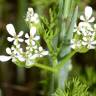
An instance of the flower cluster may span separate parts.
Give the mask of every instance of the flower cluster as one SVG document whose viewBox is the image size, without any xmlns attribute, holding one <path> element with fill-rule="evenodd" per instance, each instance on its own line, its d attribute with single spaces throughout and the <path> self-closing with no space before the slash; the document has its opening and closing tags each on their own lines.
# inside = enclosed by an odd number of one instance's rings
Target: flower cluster
<svg viewBox="0 0 96 96">
<path fill-rule="evenodd" d="M 8 33 L 12 36 L 7 38 L 8 41 L 13 43 L 13 44 L 10 49 L 9 47 L 7 48 L 6 49 L 6 53 L 10 56 L 0 55 L 0 61 L 4 62 L 9 60 L 12 59 L 12 62 L 17 63 L 15 64 L 23 62 L 22 64 L 24 64 L 24 66 L 29 67 L 35 64 L 36 62 L 36 58 L 38 58 L 42 57 L 46 55 L 48 55 L 48 51 L 44 50 L 42 46 L 41 47 L 39 40 L 40 42 L 40 36 L 38 35 L 37 34 L 36 26 L 34 25 L 30 27 L 30 32 L 25 34 L 25 39 L 22 38 L 22 37 L 24 33 L 23 31 L 20 31 L 17 35 L 14 27 L 12 24 L 7 24 L 6 28 L 8 32 Z M 26 48 L 21 48 L 21 47 L 23 43 L 27 46 L 23 46 Z M 29 8 L 27 14 L 28 16 L 28 12 L 33 10 L 32 9 L 31 7 L 30 11 Z M 32 14 L 33 17 L 34 17 L 32 12 L 31 14 L 30 12 L 30 16 Z M 35 23 L 36 19 L 35 22 L 34 19 L 33 18 L 34 23 Z"/>
<path fill-rule="evenodd" d="M 74 33 L 73 38 L 71 41 L 71 48 L 80 52 L 85 52 L 89 50 L 90 49 L 95 49 L 96 47 L 96 24 L 94 24 L 95 19 L 96 18 L 92 17 L 92 8 L 89 6 L 88 5 L 85 9 L 84 15 L 81 15 L 80 18 L 81 22 L 77 25 L 79 26 L 75 25 L 74 29 Z"/>
<path fill-rule="evenodd" d="M 37 24 L 39 21 L 39 17 L 37 13 L 34 13 L 34 12 L 33 8 L 28 8 L 27 14 L 26 15 L 26 19 L 24 19 L 28 22 L 35 23 Z"/>
</svg>

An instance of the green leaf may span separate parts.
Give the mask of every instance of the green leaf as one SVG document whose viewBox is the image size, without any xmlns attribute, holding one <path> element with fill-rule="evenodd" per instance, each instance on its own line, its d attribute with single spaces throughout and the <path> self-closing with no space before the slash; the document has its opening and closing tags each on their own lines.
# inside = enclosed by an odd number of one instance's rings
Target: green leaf
<svg viewBox="0 0 96 96">
<path fill-rule="evenodd" d="M 67 18 L 69 14 L 71 2 L 71 0 L 65 0 L 64 9 L 64 18 Z"/>
<path fill-rule="evenodd" d="M 67 35 L 66 38 L 68 40 L 72 39 L 73 35 L 74 26 L 76 22 L 78 14 L 78 6 L 77 8 L 76 6 L 75 11 L 74 13 L 71 21 L 72 21 L 70 24 L 70 26 L 67 34 L 65 35 Z"/>
<path fill-rule="evenodd" d="M 68 81 L 65 85 L 64 91 L 63 89 L 62 91 L 59 87 L 56 91 L 54 95 L 53 93 L 53 96 L 89 96 L 88 87 L 86 83 L 81 81 L 81 80 L 77 78 L 73 78 L 73 79 Z"/>
</svg>

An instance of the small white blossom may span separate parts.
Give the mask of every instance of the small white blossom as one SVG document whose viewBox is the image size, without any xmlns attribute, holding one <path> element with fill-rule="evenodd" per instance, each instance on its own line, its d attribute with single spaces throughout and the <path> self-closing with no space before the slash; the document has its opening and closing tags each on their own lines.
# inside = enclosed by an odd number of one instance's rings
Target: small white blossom
<svg viewBox="0 0 96 96">
<path fill-rule="evenodd" d="M 28 8 L 27 14 L 26 15 L 26 19 L 24 19 L 28 22 L 36 23 L 36 25 L 39 21 L 39 17 L 37 13 L 34 13 L 34 12 L 33 8 Z"/>
<path fill-rule="evenodd" d="M 76 49 L 81 47 L 81 41 L 80 40 L 78 41 L 74 39 L 72 39 L 71 42 L 71 47 L 72 49 Z"/>
<path fill-rule="evenodd" d="M 91 37 L 83 37 L 82 45 L 88 46 L 86 47 L 89 49 L 95 49 L 96 45 L 95 35 L 96 35 L 94 32 Z"/>
<path fill-rule="evenodd" d="M 30 32 L 30 37 L 27 32 L 25 35 L 25 36 L 27 39 L 26 38 L 25 43 L 28 43 L 26 44 L 30 45 L 30 43 L 34 46 L 35 45 L 35 41 L 38 41 L 40 38 L 40 36 L 37 36 L 36 33 L 36 27 L 32 26 L 34 27 L 31 27 Z"/>
<path fill-rule="evenodd" d="M 24 39 L 20 38 L 23 34 L 23 31 L 20 31 L 18 35 L 16 35 L 15 29 L 13 25 L 12 24 L 8 24 L 7 23 L 6 28 L 8 32 L 12 37 L 8 37 L 7 40 L 10 42 L 14 41 L 14 45 L 18 45 L 18 41 L 21 42 L 23 42 L 23 40 Z"/>
<path fill-rule="evenodd" d="M 84 14 L 85 12 L 84 17 L 82 14 L 80 17 L 81 20 L 85 22 L 94 22 L 96 20 L 94 19 L 96 18 L 92 17 L 92 13 L 93 11 L 91 7 L 89 6 L 88 5 L 85 9 L 85 10 Z"/>
</svg>

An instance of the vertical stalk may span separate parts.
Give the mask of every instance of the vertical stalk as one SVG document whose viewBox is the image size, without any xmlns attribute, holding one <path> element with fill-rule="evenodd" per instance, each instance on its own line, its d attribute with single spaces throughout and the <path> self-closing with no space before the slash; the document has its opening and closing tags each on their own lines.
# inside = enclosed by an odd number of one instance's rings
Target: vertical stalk
<svg viewBox="0 0 96 96">
<path fill-rule="evenodd" d="M 55 91 L 58 85 L 58 78 L 57 80 L 58 76 L 58 73 L 51 73 L 50 76 L 51 80 L 50 78 L 50 82 L 49 89 L 48 96 L 52 95 Z M 54 58 L 53 56 L 52 61 L 52 67 L 54 68 L 58 63 L 58 62 L 57 58 Z"/>
<path fill-rule="evenodd" d="M 17 15 L 18 13 L 17 18 L 17 23 L 18 29 L 17 27 L 18 30 L 16 31 L 25 30 L 26 29 L 25 24 L 24 18 L 26 18 L 23 16 L 27 15 L 24 13 L 26 13 L 27 5 L 27 0 L 18 0 L 18 4 L 17 7 L 18 5 L 17 9 L 18 7 L 17 11 Z M 17 81 L 20 83 L 25 81 L 25 69 L 23 68 L 19 68 L 18 66 L 17 71 Z"/>
<path fill-rule="evenodd" d="M 64 41 L 62 42 L 67 43 L 65 42 L 69 40 L 72 38 L 67 38 L 70 36 L 67 36 L 70 24 L 71 23 L 70 18 L 73 18 L 69 16 L 71 16 L 70 13 L 72 2 L 72 0 L 60 0 L 60 2 L 59 7 L 60 5 L 59 9 L 60 7 L 59 11 L 61 11 L 58 13 L 63 13 L 59 15 L 60 17 L 58 18 L 62 18 L 61 23 L 60 21 L 61 25 L 60 23 L 61 27 L 60 25 L 61 30 L 60 35 L 60 42 Z M 69 71 L 69 67 L 73 65 L 71 65 L 71 60 L 70 60 L 65 64 L 64 65 L 60 70 L 58 73 L 58 87 L 62 89 L 64 89 L 64 87 L 65 83 L 64 83 L 66 79 L 67 81 Z M 60 57 L 62 57 L 66 55 L 71 52 L 70 46 L 65 44 L 65 46 L 64 44 L 61 52 Z M 71 15 L 73 11 L 74 10 L 72 10 Z M 63 2 L 63 4 L 60 3 Z M 60 61 L 59 62 L 60 64 Z"/>
</svg>

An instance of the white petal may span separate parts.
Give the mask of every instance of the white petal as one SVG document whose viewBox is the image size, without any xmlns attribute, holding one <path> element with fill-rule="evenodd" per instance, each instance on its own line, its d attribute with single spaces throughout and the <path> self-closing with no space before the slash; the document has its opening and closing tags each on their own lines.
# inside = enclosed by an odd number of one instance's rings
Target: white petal
<svg viewBox="0 0 96 96">
<path fill-rule="evenodd" d="M 21 37 L 22 36 L 24 32 L 22 31 L 20 31 L 18 35 L 18 37 Z"/>
<path fill-rule="evenodd" d="M 21 38 L 18 39 L 19 42 L 23 42 L 24 40 Z"/>
<path fill-rule="evenodd" d="M 20 49 L 20 44 L 17 44 L 19 45 L 15 45 L 17 46 L 15 47 Z"/>
<path fill-rule="evenodd" d="M 96 29 L 96 24 L 94 24 L 94 28 Z"/>
<path fill-rule="evenodd" d="M 31 56 L 30 59 L 35 59 L 40 56 L 39 55 L 39 54 L 35 54 Z"/>
<path fill-rule="evenodd" d="M 11 36 L 15 36 L 16 34 L 14 27 L 12 24 L 8 24 L 7 23 L 6 28 L 8 32 Z"/>
<path fill-rule="evenodd" d="M 40 39 L 40 36 L 36 36 L 35 35 L 34 40 L 36 40 L 36 41 Z"/>
<path fill-rule="evenodd" d="M 28 8 L 28 12 L 30 12 L 34 13 L 34 12 L 33 8 Z"/>
<path fill-rule="evenodd" d="M 39 51 L 43 51 L 43 48 L 41 47 L 39 47 Z"/>
<path fill-rule="evenodd" d="M 82 42 L 82 45 L 86 46 L 87 44 L 87 42 Z"/>
<path fill-rule="evenodd" d="M 11 50 L 8 46 L 8 48 L 6 48 L 6 53 L 10 55 L 12 54 Z"/>
<path fill-rule="evenodd" d="M 77 31 L 77 34 L 80 35 L 81 35 L 81 33 L 78 29 Z"/>
<path fill-rule="evenodd" d="M 73 49 L 77 48 L 76 47 L 75 43 L 74 45 L 73 43 L 70 47 Z"/>
<path fill-rule="evenodd" d="M 35 53 L 38 53 L 38 50 L 35 50 Z"/>
<path fill-rule="evenodd" d="M 75 41 L 73 38 L 71 41 L 71 43 L 72 45 Z"/>
<path fill-rule="evenodd" d="M 42 51 L 42 53 L 40 54 L 44 55 L 48 55 L 49 52 L 47 51 Z"/>
<path fill-rule="evenodd" d="M 95 49 L 95 47 L 90 44 L 90 45 L 87 46 L 88 49 Z"/>
<path fill-rule="evenodd" d="M 37 49 L 38 48 L 36 44 L 35 46 L 32 47 L 35 49 Z"/>
<path fill-rule="evenodd" d="M 81 15 L 80 18 L 80 20 L 85 21 L 85 19 L 83 15 Z"/>
<path fill-rule="evenodd" d="M 25 35 L 25 38 L 29 38 L 29 36 L 27 32 Z"/>
<path fill-rule="evenodd" d="M 39 23 L 39 19 L 35 19 L 34 22 L 34 23 L 38 24 L 36 23 Z"/>
<path fill-rule="evenodd" d="M 32 41 L 32 45 L 34 46 L 35 45 L 35 41 Z"/>
<path fill-rule="evenodd" d="M 93 17 L 87 22 L 94 22 L 95 21 L 95 17 Z"/>
<path fill-rule="evenodd" d="M 6 39 L 10 42 L 12 42 L 14 39 L 15 38 L 9 37 Z"/>
<path fill-rule="evenodd" d="M 29 46 L 30 43 L 28 38 L 26 41 L 25 39 L 25 44 L 26 42 Z"/>
<path fill-rule="evenodd" d="M 85 41 L 88 41 L 87 37 L 83 37 L 84 42 Z"/>
<path fill-rule="evenodd" d="M 12 45 L 11 50 L 15 50 L 15 49 Z"/>
<path fill-rule="evenodd" d="M 96 44 L 96 41 L 92 41 L 94 42 L 91 42 L 91 44 Z"/>
<path fill-rule="evenodd" d="M 0 61 L 3 62 L 5 62 L 11 59 L 11 56 L 7 56 L 1 55 L 0 57 Z"/>
<path fill-rule="evenodd" d="M 17 46 L 18 45 L 18 41 L 16 40 L 14 40 L 13 44 Z"/>
<path fill-rule="evenodd" d="M 25 58 L 21 56 L 18 56 L 18 59 L 22 62 L 26 61 L 25 60 Z"/>
<path fill-rule="evenodd" d="M 35 13 L 34 16 L 36 18 L 38 18 L 39 17 L 37 13 Z"/>
<path fill-rule="evenodd" d="M 36 34 L 36 27 L 34 26 L 32 27 L 31 27 L 30 31 L 30 35 L 33 36 Z"/>
<path fill-rule="evenodd" d="M 87 20 L 92 16 L 92 8 L 89 6 L 88 5 L 85 9 L 85 16 Z"/>
</svg>

